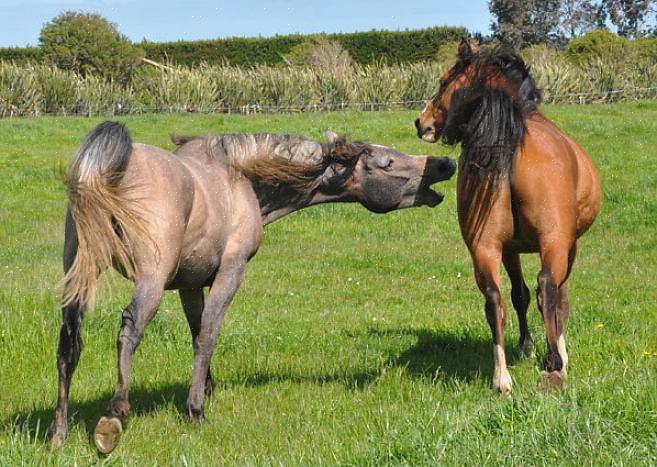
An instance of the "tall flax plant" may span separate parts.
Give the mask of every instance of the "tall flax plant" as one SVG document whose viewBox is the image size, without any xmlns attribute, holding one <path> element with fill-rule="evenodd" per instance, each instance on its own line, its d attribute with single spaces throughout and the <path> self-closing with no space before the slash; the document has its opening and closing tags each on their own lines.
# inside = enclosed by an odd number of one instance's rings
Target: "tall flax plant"
<svg viewBox="0 0 657 467">
<path fill-rule="evenodd" d="M 0 118 L 14 116 L 30 116 L 39 114 L 41 107 L 41 89 L 37 75 L 33 66 L 21 66 L 11 63 L 0 62 Z"/>
<path fill-rule="evenodd" d="M 99 115 L 112 115 L 129 111 L 135 112 L 139 111 L 140 104 L 134 97 L 134 90 L 130 85 L 124 86 L 112 80 L 108 80 L 104 78 L 94 75 L 87 75 L 83 78 L 79 78 L 79 82 L 80 102 L 78 106 L 78 110 L 88 116 Z"/>
<path fill-rule="evenodd" d="M 523 51 L 522 55 L 543 94 L 543 99 L 545 103 L 562 102 L 578 102 L 581 93 L 590 94 L 593 90 L 591 81 L 582 74 L 582 70 L 568 61 L 556 50 L 543 46 L 534 46 Z"/>
<path fill-rule="evenodd" d="M 365 110 L 377 110 L 383 107 L 383 104 L 390 102 L 399 102 L 403 93 L 403 85 L 404 81 L 399 72 L 399 68 L 394 66 L 389 66 L 379 62 L 362 66 L 356 66 L 353 73 L 354 99 L 354 104 L 358 105 Z"/>
<path fill-rule="evenodd" d="M 424 101 L 435 94 L 438 90 L 439 84 L 439 77 L 443 75 L 450 65 L 447 61 L 437 61 L 433 62 L 425 62 L 406 64 L 400 64 L 397 68 L 396 72 L 400 77 L 400 92 L 399 99 L 406 107 L 415 108 Z"/>
<path fill-rule="evenodd" d="M 210 78 L 211 67 L 204 65 L 194 69 L 184 68 L 173 68 L 144 76 L 140 78 L 138 85 L 148 98 L 152 110 L 163 112 L 178 112 L 189 111 L 210 112 L 217 108 L 218 89 L 215 81 Z"/>
<path fill-rule="evenodd" d="M 42 112 L 49 114 L 59 114 L 64 115 L 76 112 L 80 99 L 80 77 L 73 72 L 62 70 L 54 66 L 48 66 L 43 65 L 35 67 L 36 76 L 41 87 L 42 100 L 41 105 Z"/>
<path fill-rule="evenodd" d="M 320 69 L 308 71 L 314 73 L 314 78 L 313 82 L 314 88 L 314 94 L 318 101 L 318 105 L 328 109 L 339 109 L 351 103 L 353 98 L 353 76 L 350 69 L 342 73 L 335 73 L 330 70 Z"/>
<path fill-rule="evenodd" d="M 313 81 L 314 75 L 312 72 L 297 68 L 290 68 L 284 69 L 265 66 L 252 69 L 252 78 L 257 83 L 260 94 L 260 99 L 255 100 L 258 104 L 276 109 L 305 109 L 310 105 L 317 103 L 313 90 Z"/>
</svg>

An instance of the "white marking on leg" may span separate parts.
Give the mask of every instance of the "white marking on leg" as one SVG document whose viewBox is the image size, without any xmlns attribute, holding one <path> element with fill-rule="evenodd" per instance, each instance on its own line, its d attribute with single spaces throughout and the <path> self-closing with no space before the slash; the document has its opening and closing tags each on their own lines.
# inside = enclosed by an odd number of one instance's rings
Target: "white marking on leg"
<svg viewBox="0 0 657 467">
<path fill-rule="evenodd" d="M 563 371 L 564 375 L 565 375 L 567 371 L 568 359 L 568 355 L 566 349 L 565 337 L 562 333 L 558 338 L 557 343 L 557 347 L 558 351 L 563 363 Z"/>
<path fill-rule="evenodd" d="M 503 395 L 509 395 L 511 392 L 512 384 L 512 380 L 507 368 L 504 350 L 502 346 L 494 344 L 493 349 L 495 368 L 493 378 L 493 388 Z"/>
</svg>

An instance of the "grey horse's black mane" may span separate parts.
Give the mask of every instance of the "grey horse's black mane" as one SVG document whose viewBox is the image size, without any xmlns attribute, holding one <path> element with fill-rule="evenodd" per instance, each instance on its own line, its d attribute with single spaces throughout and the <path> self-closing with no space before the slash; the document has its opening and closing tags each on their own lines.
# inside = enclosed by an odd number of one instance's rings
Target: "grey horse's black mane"
<svg viewBox="0 0 657 467">
<path fill-rule="evenodd" d="M 172 137 L 174 144 L 181 146 L 189 142 L 201 140 L 205 142 L 209 156 L 220 159 L 237 172 L 256 182 L 275 186 L 286 185 L 298 191 L 307 191 L 328 165 L 335 162 L 348 165 L 359 158 L 364 153 L 369 152 L 371 148 L 368 143 L 360 141 L 349 141 L 344 135 L 329 143 L 318 143 L 302 136 L 267 133 L 237 133 L 206 136 L 192 136 Z"/>
</svg>

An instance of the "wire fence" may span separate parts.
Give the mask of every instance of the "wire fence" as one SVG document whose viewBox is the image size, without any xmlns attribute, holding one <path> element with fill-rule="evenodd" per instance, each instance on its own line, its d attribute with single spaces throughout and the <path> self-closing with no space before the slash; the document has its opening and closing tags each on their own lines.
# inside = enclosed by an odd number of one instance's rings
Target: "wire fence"
<svg viewBox="0 0 657 467">
<path fill-rule="evenodd" d="M 108 105 L 80 106 L 71 109 L 56 111 L 47 111 L 36 109 L 27 115 L 35 116 L 41 115 L 48 116 L 96 116 L 103 115 L 112 116 L 159 113 L 237 114 L 244 115 L 286 113 L 299 113 L 353 111 L 382 111 L 405 110 L 421 110 L 432 97 L 426 99 L 362 102 L 312 103 L 291 106 L 256 103 L 241 105 L 216 105 L 174 104 L 157 106 L 135 105 L 126 105 L 120 102 L 112 103 Z M 638 87 L 632 88 L 593 92 L 574 92 L 562 94 L 556 94 L 544 93 L 543 102 L 550 104 L 578 104 L 582 105 L 608 103 L 623 101 L 650 100 L 657 100 L 657 87 Z M 26 115 L 17 108 L 10 106 L 8 112 L 3 116 L 11 118 Z"/>
</svg>

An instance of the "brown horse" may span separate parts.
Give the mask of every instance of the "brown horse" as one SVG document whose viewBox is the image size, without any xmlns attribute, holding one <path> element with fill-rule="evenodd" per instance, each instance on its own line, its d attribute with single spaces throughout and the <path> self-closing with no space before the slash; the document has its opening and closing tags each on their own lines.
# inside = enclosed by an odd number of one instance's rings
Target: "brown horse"
<svg viewBox="0 0 657 467">
<path fill-rule="evenodd" d="M 565 329 L 569 311 L 567 290 L 569 277 L 577 251 L 577 240 L 593 223 L 601 207 L 601 190 L 598 176 L 590 158 L 584 150 L 537 110 L 541 95 L 521 58 L 514 54 L 500 49 L 480 51 L 471 42 L 463 41 L 459 46 L 456 64 L 441 78 L 439 92 L 427 105 L 415 123 L 419 137 L 432 143 L 441 138 L 448 144 L 462 143 L 457 184 L 458 215 L 462 234 L 473 259 L 476 281 L 486 301 L 485 313 L 493 335 L 495 368 L 492 387 L 504 394 L 510 393 L 512 382 L 506 366 L 504 347 L 506 307 L 500 293 L 500 264 L 504 264 L 512 285 L 511 298 L 519 318 L 521 350 L 529 356 L 534 346 L 527 326 L 526 313 L 530 300 L 529 291 L 523 279 L 519 253 L 539 252 L 542 267 L 538 277 L 537 301 L 545 326 L 548 348 L 541 377 L 545 383 L 560 387 L 564 383 L 568 359 L 565 342 Z"/>
<path fill-rule="evenodd" d="M 66 439 L 69 386 L 82 349 L 80 330 L 84 311 L 94 298 L 97 276 L 113 265 L 137 285 L 130 304 L 124 309 L 118 339 L 118 385 L 107 415 L 101 418 L 95 430 L 95 441 L 99 451 L 112 451 L 122 430 L 122 422 L 129 412 L 128 389 L 132 356 L 159 305 L 165 289 L 178 289 L 192 335 L 194 365 L 187 407 L 191 419 L 203 419 L 204 397 L 213 390 L 209 366 L 225 311 L 241 283 L 247 262 L 257 251 L 265 225 L 289 213 L 322 202 L 358 202 L 373 212 L 381 213 L 414 206 L 437 206 L 444 197 L 429 188 L 433 183 L 451 178 L 456 169 L 452 159 L 422 156 L 412 157 L 386 147 L 348 141 L 329 131 L 325 145 L 295 136 L 267 134 L 240 134 L 179 139 L 174 153 L 143 144 L 133 144 L 123 124 L 107 121 L 94 129 L 83 142 L 68 172 L 69 206 L 65 228 L 63 316 L 58 352 L 59 388 L 55 417 L 50 428 L 51 444 L 58 446 Z M 202 290 L 206 285 L 211 287 L 206 299 Z"/>
</svg>

